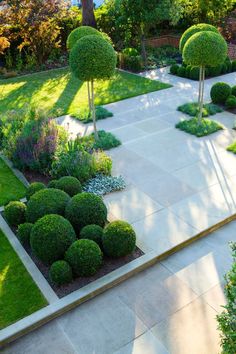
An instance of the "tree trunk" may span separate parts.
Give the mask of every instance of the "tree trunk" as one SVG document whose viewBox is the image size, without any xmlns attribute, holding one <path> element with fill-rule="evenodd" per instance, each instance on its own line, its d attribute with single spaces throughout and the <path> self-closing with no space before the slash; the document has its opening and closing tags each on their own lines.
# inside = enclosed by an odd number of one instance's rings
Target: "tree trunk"
<svg viewBox="0 0 236 354">
<path fill-rule="evenodd" d="M 145 36 L 143 27 L 141 24 L 141 49 L 142 57 L 144 65 L 144 68 L 147 69 L 147 56 L 145 42 Z"/>
<path fill-rule="evenodd" d="M 200 87 L 199 92 L 199 107 L 198 124 L 200 125 L 202 121 L 203 108 L 204 90 L 205 71 L 205 67 L 203 66 L 202 66 L 200 68 L 199 86 Z"/>
<path fill-rule="evenodd" d="M 94 131 L 95 140 L 98 140 L 98 134 L 96 124 L 96 114 L 94 100 L 94 82 L 92 79 L 91 84 L 91 99 L 92 115 Z"/>
<path fill-rule="evenodd" d="M 82 25 L 89 26 L 96 28 L 97 27 L 96 22 L 96 21 L 94 13 L 94 5 L 93 0 L 81 0 L 82 8 Z"/>
<path fill-rule="evenodd" d="M 91 101 L 91 96 L 90 87 L 90 83 L 88 80 L 87 85 L 88 96 L 88 100 L 89 114 L 90 114 L 92 110 Z"/>
</svg>

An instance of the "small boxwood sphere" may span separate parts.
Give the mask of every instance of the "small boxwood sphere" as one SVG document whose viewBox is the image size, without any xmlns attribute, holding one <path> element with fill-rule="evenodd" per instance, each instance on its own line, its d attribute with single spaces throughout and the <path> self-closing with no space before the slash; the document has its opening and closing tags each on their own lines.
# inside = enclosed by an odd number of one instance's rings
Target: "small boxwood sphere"
<svg viewBox="0 0 236 354">
<path fill-rule="evenodd" d="M 227 99 L 225 103 L 226 107 L 230 109 L 236 108 L 236 97 L 234 95 L 230 95 Z"/>
<path fill-rule="evenodd" d="M 68 262 L 64 261 L 65 260 L 61 260 L 54 262 L 51 266 L 49 272 L 49 276 L 52 282 L 59 286 L 64 285 L 62 284 L 70 283 L 72 280 L 73 279 L 72 274 L 72 270 Z"/>
<path fill-rule="evenodd" d="M 54 179 L 52 180 L 48 183 L 47 188 L 57 188 L 57 184 L 58 180 Z"/>
<path fill-rule="evenodd" d="M 236 60 L 233 60 L 232 63 L 232 71 L 235 72 L 236 70 Z"/>
<path fill-rule="evenodd" d="M 66 214 L 65 212 L 66 217 L 71 223 L 74 227 L 78 233 L 84 226 L 94 224 L 104 227 L 107 219 L 107 209 L 101 197 L 91 193 L 85 193 L 85 192 L 77 195 L 72 198 L 69 202 L 66 208 Z"/>
<path fill-rule="evenodd" d="M 193 35 L 199 32 L 206 31 L 211 31 L 215 33 L 219 33 L 219 32 L 216 27 L 213 26 L 208 24 L 203 23 L 199 23 L 201 24 L 194 25 L 187 29 L 183 34 L 180 41 L 179 48 L 182 53 L 184 48 L 184 47 L 189 38 Z"/>
<path fill-rule="evenodd" d="M 94 28 L 89 26 L 81 26 L 79 27 L 74 29 L 69 35 L 67 39 L 67 47 L 70 51 L 73 48 L 77 41 L 86 36 L 91 35 L 100 35 L 100 32 Z"/>
<path fill-rule="evenodd" d="M 31 232 L 30 239 L 30 244 L 33 252 L 43 263 L 47 264 L 51 264 L 55 261 L 64 258 L 64 255 L 69 246 L 76 240 L 76 235 L 72 226 L 68 220 L 59 215 L 50 214 L 52 215 L 47 215 L 38 220 L 34 225 Z"/>
<path fill-rule="evenodd" d="M 11 201 L 4 209 L 4 215 L 9 225 L 13 226 L 17 226 L 20 224 L 24 223 L 25 220 L 26 206 L 23 202 L 17 201 Z"/>
<path fill-rule="evenodd" d="M 88 225 L 82 228 L 81 232 L 80 233 L 80 238 L 83 239 L 88 239 L 92 240 L 97 243 L 100 247 L 102 247 L 102 243 L 103 229 L 101 226 L 92 224 L 94 225 Z"/>
<path fill-rule="evenodd" d="M 211 66 L 209 67 L 216 66 L 222 64 L 227 56 L 228 49 L 227 44 L 224 38 L 220 34 L 208 31 L 204 31 L 195 34 L 191 36 L 189 40 L 186 43 L 183 50 L 183 57 L 184 61 L 190 65 L 197 66 Z"/>
<path fill-rule="evenodd" d="M 136 243 L 136 236 L 135 232 L 130 224 L 124 221 L 113 221 L 109 225 L 105 227 L 103 234 L 103 247 L 105 254 L 111 257 L 115 258 L 125 256 L 129 254 L 134 251 Z"/>
<path fill-rule="evenodd" d="M 192 67 L 191 65 L 188 65 L 185 70 L 185 76 L 188 78 L 190 78 L 190 74 Z"/>
<path fill-rule="evenodd" d="M 23 245 L 29 245 L 30 241 L 30 236 L 33 225 L 32 223 L 23 223 L 18 226 L 17 235 L 20 241 Z"/>
<path fill-rule="evenodd" d="M 177 75 L 181 77 L 185 77 L 186 73 L 186 68 L 183 66 L 182 66 L 178 68 Z"/>
<path fill-rule="evenodd" d="M 64 176 L 66 177 L 61 177 L 57 182 L 56 187 L 61 190 L 62 190 L 72 197 L 77 194 L 82 192 L 82 187 L 80 182 L 77 178 L 70 176 Z"/>
<path fill-rule="evenodd" d="M 86 36 L 76 42 L 76 43 L 70 52 L 69 60 L 70 68 L 75 77 L 82 81 L 87 81 L 108 79 L 114 75 L 116 66 L 117 58 L 116 53 L 114 49 L 111 44 L 100 36 L 96 35 L 92 35 L 90 36 Z"/>
<path fill-rule="evenodd" d="M 65 259 L 71 266 L 74 273 L 78 276 L 91 276 L 95 274 L 101 266 L 103 257 L 102 252 L 98 245 L 92 240 L 81 239 L 76 241 L 70 246 L 65 255 Z"/>
<path fill-rule="evenodd" d="M 46 187 L 44 183 L 38 182 L 35 182 L 31 183 L 27 190 L 26 195 L 27 202 L 30 198 L 30 197 L 40 190 L 45 189 Z"/>
<path fill-rule="evenodd" d="M 174 75 L 178 75 L 177 74 L 179 67 L 179 65 L 178 64 L 175 64 L 171 65 L 170 69 L 170 73 Z"/>
<path fill-rule="evenodd" d="M 210 93 L 211 98 L 213 103 L 218 104 L 225 104 L 225 103 L 227 99 L 231 94 L 231 89 L 230 85 L 227 84 L 222 82 L 218 82 L 212 86 Z"/>
<path fill-rule="evenodd" d="M 70 199 L 69 195 L 62 191 L 58 189 L 44 189 L 35 193 L 30 199 L 27 205 L 26 216 L 27 221 L 33 223 L 37 221 L 37 220 L 45 215 L 50 214 L 55 214 L 64 215 L 65 210 L 66 206 Z"/>
<path fill-rule="evenodd" d="M 236 96 L 236 86 L 233 86 L 231 92 L 232 95 L 235 96 Z"/>
<path fill-rule="evenodd" d="M 190 79 L 195 80 L 199 80 L 199 77 L 200 71 L 199 67 L 193 66 L 192 68 L 191 66 L 190 73 Z"/>
</svg>

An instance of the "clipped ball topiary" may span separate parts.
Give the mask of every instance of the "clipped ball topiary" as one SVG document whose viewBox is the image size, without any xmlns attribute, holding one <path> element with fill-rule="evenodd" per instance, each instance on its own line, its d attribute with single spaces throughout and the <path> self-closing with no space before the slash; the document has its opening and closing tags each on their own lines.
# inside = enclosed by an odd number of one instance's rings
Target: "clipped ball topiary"
<svg viewBox="0 0 236 354">
<path fill-rule="evenodd" d="M 61 260 L 54 262 L 51 266 L 49 272 L 49 276 L 52 282 L 59 286 L 64 285 L 62 284 L 70 283 L 72 280 L 73 279 L 72 274 L 72 270 L 68 262 L 64 261 L 65 260 Z"/>
<path fill-rule="evenodd" d="M 72 197 L 77 194 L 82 192 L 82 187 L 80 182 L 77 178 L 70 176 L 64 176 L 66 177 L 62 177 L 57 181 L 56 186 L 58 189 L 62 190 Z"/>
<path fill-rule="evenodd" d="M 111 43 L 111 39 L 110 38 L 106 33 L 102 32 L 100 32 L 94 28 L 89 26 L 80 26 L 72 31 L 69 35 L 67 39 L 67 49 L 70 50 L 72 49 L 77 42 L 77 41 L 86 36 L 91 35 L 97 35 L 101 37 Z"/>
<path fill-rule="evenodd" d="M 236 60 L 233 60 L 232 63 L 232 71 L 235 72 L 236 70 Z"/>
<path fill-rule="evenodd" d="M 234 86 L 233 86 L 231 90 L 231 94 L 234 96 L 236 96 L 236 85 Z"/>
<path fill-rule="evenodd" d="M 62 191 L 58 189 L 43 189 L 33 195 L 30 199 L 27 205 L 26 216 L 27 221 L 33 223 L 45 215 L 50 214 L 55 214 L 64 215 L 65 210 L 66 206 L 70 199 L 69 195 Z"/>
<path fill-rule="evenodd" d="M 183 57 L 185 62 L 191 65 L 196 66 L 208 66 L 213 67 L 223 63 L 227 55 L 228 48 L 225 39 L 218 33 L 208 31 L 199 32 L 194 34 L 189 38 L 184 47 L 183 52 Z"/>
<path fill-rule="evenodd" d="M 47 188 L 55 188 L 53 189 L 57 188 L 57 184 L 58 180 L 54 179 L 55 180 L 52 180 L 48 183 Z"/>
<path fill-rule="evenodd" d="M 80 233 L 80 238 L 83 239 L 88 239 L 92 240 L 97 243 L 100 247 L 102 247 L 102 243 L 103 229 L 101 226 L 92 224 L 94 225 L 88 225 L 82 228 L 81 232 Z"/>
<path fill-rule="evenodd" d="M 18 226 L 17 234 L 18 238 L 23 245 L 29 245 L 30 241 L 30 236 L 33 225 L 32 223 L 23 223 Z"/>
<path fill-rule="evenodd" d="M 98 245 L 92 240 L 81 239 L 76 241 L 70 246 L 65 255 L 65 259 L 71 266 L 74 273 L 78 276 L 91 276 L 95 274 L 101 266 L 103 257 L 102 252 Z"/>
<path fill-rule="evenodd" d="M 30 244 L 33 252 L 42 262 L 46 264 L 50 264 L 57 260 L 62 259 L 65 253 L 68 248 L 76 239 L 76 235 L 74 230 L 70 222 L 61 216 L 52 214 L 51 215 L 47 215 L 38 220 L 34 225 L 31 232 L 30 239 Z"/>
<path fill-rule="evenodd" d="M 118 257 L 126 256 L 127 255 L 134 251 L 136 242 L 136 235 L 131 225 L 124 221 L 113 221 L 109 225 L 105 227 L 103 235 L 103 247 L 104 251 L 108 256 L 117 258 Z"/>
<path fill-rule="evenodd" d="M 228 71 L 228 65 L 225 63 L 224 62 L 221 66 L 221 74 L 226 74 Z"/>
<path fill-rule="evenodd" d="M 213 103 L 220 104 L 225 104 L 225 103 L 227 99 L 231 94 L 231 87 L 227 84 L 222 82 L 218 82 L 212 86 L 210 93 L 211 98 Z"/>
<path fill-rule="evenodd" d="M 219 65 L 212 67 L 209 68 L 210 76 L 212 77 L 219 76 L 222 72 L 223 68 L 223 64 L 219 64 Z"/>
<path fill-rule="evenodd" d="M 190 72 L 190 76 L 189 74 L 190 79 L 194 80 L 198 80 L 199 78 L 199 74 L 200 70 L 199 67 L 193 66 L 192 68 L 191 66 Z"/>
<path fill-rule="evenodd" d="M 186 68 L 183 66 L 181 66 L 178 68 L 177 75 L 181 77 L 185 77 L 186 73 Z"/>
<path fill-rule="evenodd" d="M 178 75 L 177 74 L 179 67 L 179 65 L 178 64 L 175 64 L 171 65 L 170 69 L 170 73 L 174 75 Z"/>
<path fill-rule="evenodd" d="M 225 104 L 227 108 L 232 109 L 236 108 L 236 97 L 233 95 L 231 95 L 226 99 Z"/>
<path fill-rule="evenodd" d="M 68 204 L 66 208 L 66 214 L 65 212 L 66 217 L 71 223 L 74 227 L 78 233 L 84 226 L 94 224 L 98 225 L 102 227 L 105 225 L 107 218 L 107 210 L 106 206 L 100 196 L 90 193 L 85 193 L 85 192 L 77 195 L 72 198 Z"/>
<path fill-rule="evenodd" d="M 23 202 L 17 201 L 13 201 L 4 207 L 4 215 L 9 225 L 13 226 L 17 226 L 20 224 L 24 223 L 25 220 L 26 206 Z"/>
<path fill-rule="evenodd" d="M 206 31 L 210 31 L 215 33 L 219 33 L 219 32 L 216 27 L 213 26 L 208 24 L 202 23 L 200 24 L 194 25 L 187 29 L 183 34 L 181 38 L 179 46 L 180 52 L 183 52 L 184 47 L 189 38 L 193 35 L 199 32 Z"/>
<path fill-rule="evenodd" d="M 40 182 L 34 182 L 32 183 L 31 183 L 26 192 L 26 197 L 27 201 L 29 200 L 31 196 L 35 194 L 37 192 L 41 190 L 46 188 L 45 184 Z"/>
<path fill-rule="evenodd" d="M 69 62 L 71 70 L 78 79 L 82 81 L 89 81 L 110 78 L 114 74 L 116 66 L 116 54 L 111 44 L 109 43 L 100 36 L 96 35 L 90 35 L 82 38 L 75 44 L 70 52 Z"/>
<path fill-rule="evenodd" d="M 186 67 L 185 74 L 185 76 L 188 78 L 190 78 L 190 74 L 192 67 L 193 66 L 189 65 Z"/>
</svg>

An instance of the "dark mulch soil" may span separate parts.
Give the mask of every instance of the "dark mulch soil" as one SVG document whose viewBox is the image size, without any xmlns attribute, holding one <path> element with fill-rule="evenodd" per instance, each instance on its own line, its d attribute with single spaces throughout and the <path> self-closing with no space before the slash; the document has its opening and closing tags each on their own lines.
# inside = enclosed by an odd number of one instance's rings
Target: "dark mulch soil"
<svg viewBox="0 0 236 354">
<path fill-rule="evenodd" d="M 31 246 L 23 246 L 40 271 L 48 282 L 59 298 L 62 298 L 76 290 L 77 290 L 92 282 L 113 271 L 134 260 L 145 254 L 137 246 L 133 253 L 127 256 L 116 259 L 109 258 L 104 255 L 103 265 L 100 269 L 94 276 L 88 277 L 78 277 L 74 279 L 71 283 L 59 287 L 52 283 L 49 278 L 49 268 L 51 267 L 45 265 L 39 260 L 34 255 L 30 247 Z M 11 228 L 16 236 L 17 229 L 15 227 L 11 227 Z M 2 212 L 2 216 L 4 217 L 4 213 Z"/>
<path fill-rule="evenodd" d="M 46 184 L 46 186 L 51 179 L 49 176 L 46 176 L 35 171 L 25 170 L 23 173 L 25 177 L 29 183 L 36 182 L 41 182 Z"/>
</svg>

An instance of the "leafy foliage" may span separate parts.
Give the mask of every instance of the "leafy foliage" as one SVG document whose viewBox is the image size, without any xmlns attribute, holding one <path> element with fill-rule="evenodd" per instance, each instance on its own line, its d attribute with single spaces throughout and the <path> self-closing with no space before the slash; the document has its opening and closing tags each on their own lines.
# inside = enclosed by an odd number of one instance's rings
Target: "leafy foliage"
<svg viewBox="0 0 236 354">
<path fill-rule="evenodd" d="M 195 103 L 187 103 L 178 107 L 177 110 L 189 115 L 193 117 L 196 117 L 199 112 L 199 106 L 197 102 L 193 102 Z M 223 111 L 220 107 L 214 104 L 210 103 L 206 104 L 204 104 L 203 109 L 203 117 L 206 117 L 210 115 L 214 115 Z"/>
<path fill-rule="evenodd" d="M 205 23 L 199 23 L 199 24 L 189 27 L 183 34 L 180 41 L 179 48 L 182 53 L 184 49 L 184 47 L 187 42 L 194 34 L 204 31 L 209 31 L 217 33 L 219 33 L 219 32 L 216 27 L 213 26 Z"/>
<path fill-rule="evenodd" d="M 17 236 L 22 244 L 25 245 L 29 245 L 30 241 L 30 236 L 33 225 L 32 223 L 23 223 L 18 226 L 17 232 Z"/>
<path fill-rule="evenodd" d="M 217 122 L 206 118 L 202 119 L 200 125 L 197 118 L 193 118 L 189 120 L 183 120 L 176 124 L 176 128 L 177 128 L 195 136 L 200 137 L 204 136 L 209 135 L 219 130 L 223 129 L 223 126 Z"/>
<path fill-rule="evenodd" d="M 57 285 L 59 286 L 63 285 L 72 281 L 72 270 L 68 262 L 67 262 L 63 260 L 61 260 L 54 262 L 51 266 L 49 272 L 49 276 L 52 282 Z"/>
<path fill-rule="evenodd" d="M 211 89 L 210 94 L 213 104 L 214 103 L 224 104 L 229 96 L 231 95 L 231 90 L 232 92 L 230 85 L 226 84 L 228 83 L 219 82 L 215 84 L 214 84 Z"/>
<path fill-rule="evenodd" d="M 52 215 L 46 215 L 37 221 L 34 225 L 31 232 L 30 239 L 31 248 L 34 253 L 43 263 L 47 264 L 51 264 L 55 261 L 63 258 L 65 253 L 68 248 L 76 239 L 76 235 L 72 226 L 68 220 L 59 215 Z"/>
<path fill-rule="evenodd" d="M 102 246 L 102 240 L 103 232 L 103 228 L 98 225 L 94 225 L 88 225 L 82 228 L 81 232 L 80 233 L 80 238 L 83 239 L 87 239 L 91 240 L 95 242 L 99 245 L 100 249 Z"/>
<path fill-rule="evenodd" d="M 40 190 L 45 189 L 46 187 L 44 183 L 38 182 L 35 182 L 31 183 L 27 190 L 26 195 L 27 202 L 29 200 L 31 196 Z"/>
<path fill-rule="evenodd" d="M 56 184 L 56 188 L 57 188 L 64 191 L 65 192 L 70 196 L 72 197 L 77 194 L 82 192 L 82 187 L 80 182 L 77 178 L 70 176 L 64 176 L 59 179 Z"/>
<path fill-rule="evenodd" d="M 4 215 L 8 223 L 12 226 L 17 226 L 25 221 L 25 218 L 26 206 L 23 202 L 17 201 L 12 201 L 4 207 Z"/>
<path fill-rule="evenodd" d="M 226 107 L 230 109 L 236 108 L 236 97 L 234 95 L 230 95 L 226 100 L 225 103 Z"/>
<path fill-rule="evenodd" d="M 122 176 L 115 177 L 113 176 L 105 176 L 100 174 L 95 177 L 91 179 L 84 185 L 83 190 L 86 192 L 93 193 L 102 196 L 108 194 L 112 192 L 119 191 L 123 190 L 126 186 L 126 184 Z"/>
</svg>

